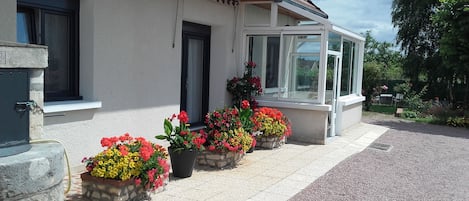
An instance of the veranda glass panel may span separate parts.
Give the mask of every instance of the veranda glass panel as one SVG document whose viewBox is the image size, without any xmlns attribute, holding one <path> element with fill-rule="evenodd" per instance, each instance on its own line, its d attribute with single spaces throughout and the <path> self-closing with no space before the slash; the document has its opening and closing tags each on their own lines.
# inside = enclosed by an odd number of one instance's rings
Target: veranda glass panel
<svg viewBox="0 0 469 201">
<path fill-rule="evenodd" d="M 340 51 L 341 41 L 341 37 L 340 35 L 333 32 L 329 32 L 328 39 L 328 50 L 336 51 Z"/>
<path fill-rule="evenodd" d="M 355 43 L 351 41 L 347 40 L 344 40 L 343 45 L 342 64 L 341 85 L 340 89 L 341 89 L 340 95 L 342 96 L 352 94 L 353 92 L 352 88 L 353 86 L 355 67 L 356 69 L 355 62 Z"/>
<path fill-rule="evenodd" d="M 249 36 L 248 39 L 249 47 L 248 56 L 248 60 L 256 63 L 257 65 L 253 72 L 254 76 L 259 76 L 261 79 L 261 83 L 264 90 L 264 94 L 263 96 L 267 98 L 272 97 L 277 97 L 278 91 L 279 67 L 279 60 L 280 40 L 280 36 Z"/>
<path fill-rule="evenodd" d="M 313 101 L 318 99 L 319 64 L 320 58 L 320 35 L 284 35 L 283 42 L 283 48 L 282 63 L 281 67 L 284 67 L 281 74 L 282 76 L 280 90 L 280 98 L 290 100 Z"/>
</svg>

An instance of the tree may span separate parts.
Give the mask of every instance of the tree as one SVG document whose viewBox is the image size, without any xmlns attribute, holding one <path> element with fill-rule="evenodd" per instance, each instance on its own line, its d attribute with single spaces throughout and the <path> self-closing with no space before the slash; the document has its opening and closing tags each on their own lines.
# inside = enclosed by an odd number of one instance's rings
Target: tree
<svg viewBox="0 0 469 201">
<path fill-rule="evenodd" d="M 379 86 L 383 84 L 383 80 L 402 79 L 402 58 L 401 54 L 393 49 L 393 44 L 386 42 L 380 42 L 375 40 L 371 35 L 371 31 L 367 31 L 364 35 L 366 40 L 365 43 L 364 70 L 363 87 L 366 98 L 365 105 L 365 110 L 369 110 L 371 105 L 372 99 L 379 89 Z"/>
<path fill-rule="evenodd" d="M 404 50 L 405 59 L 403 65 L 405 74 L 415 83 L 419 81 L 419 76 L 430 78 L 435 74 L 431 72 L 439 66 L 438 41 L 440 37 L 437 29 L 432 24 L 431 18 L 436 8 L 440 4 L 438 0 L 393 0 L 392 9 L 392 20 L 394 27 L 398 28 L 397 38 L 396 39 L 397 43 L 401 45 L 401 49 Z"/>
<path fill-rule="evenodd" d="M 445 66 L 444 70 L 451 72 L 450 77 L 451 75 L 448 85 L 454 86 L 455 82 L 460 81 L 465 81 L 466 87 L 465 86 L 464 101 L 467 107 L 469 100 L 469 19 L 469 0 L 440 0 L 441 4 L 436 10 L 435 14 L 432 17 L 433 25 L 438 28 L 441 33 L 440 46 L 440 54 L 443 59 L 443 63 Z M 454 99 L 455 94 L 453 90 L 450 90 L 450 99 Z"/>
</svg>

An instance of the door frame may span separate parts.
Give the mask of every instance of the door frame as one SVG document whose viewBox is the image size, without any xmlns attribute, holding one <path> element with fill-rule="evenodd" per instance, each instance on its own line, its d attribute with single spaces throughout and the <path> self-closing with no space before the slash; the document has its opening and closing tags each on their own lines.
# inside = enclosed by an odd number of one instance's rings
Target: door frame
<svg viewBox="0 0 469 201">
<path fill-rule="evenodd" d="M 211 31 L 211 27 L 206 25 L 198 24 L 186 21 L 183 21 L 182 29 L 181 68 L 181 88 L 180 90 L 181 94 L 180 106 L 180 110 L 187 110 L 187 85 L 186 87 L 188 76 L 188 43 L 189 39 L 198 39 L 203 40 L 204 44 L 203 66 L 202 91 L 202 103 L 201 107 L 203 116 L 201 117 L 202 121 L 194 122 L 190 122 L 192 127 L 196 127 L 201 126 L 205 123 L 203 121 L 205 115 L 208 111 L 209 101 L 209 89 L 210 67 L 210 47 Z"/>
<path fill-rule="evenodd" d="M 327 135 L 327 137 L 332 137 L 336 136 L 338 132 L 337 129 L 341 129 L 336 127 L 336 125 L 338 120 L 337 118 L 338 116 L 337 111 L 341 108 L 337 108 L 339 107 L 338 100 L 340 96 L 341 74 L 341 70 L 342 54 L 339 52 L 328 50 L 327 53 L 327 57 L 325 58 L 329 59 L 329 55 L 334 57 L 334 66 L 333 87 L 333 94 L 331 106 L 330 118 L 329 127 Z M 328 61 L 326 61 L 327 65 Z"/>
</svg>

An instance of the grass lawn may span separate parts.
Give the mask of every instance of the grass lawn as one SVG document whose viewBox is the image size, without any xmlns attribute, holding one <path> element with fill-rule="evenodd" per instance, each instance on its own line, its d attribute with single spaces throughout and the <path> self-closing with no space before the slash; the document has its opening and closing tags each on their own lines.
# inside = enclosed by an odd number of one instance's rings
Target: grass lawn
<svg viewBox="0 0 469 201">
<path fill-rule="evenodd" d="M 393 115 L 396 111 L 396 107 L 395 107 L 392 105 L 372 105 L 370 108 L 370 112 L 374 112 L 386 114 L 390 114 Z"/>
</svg>

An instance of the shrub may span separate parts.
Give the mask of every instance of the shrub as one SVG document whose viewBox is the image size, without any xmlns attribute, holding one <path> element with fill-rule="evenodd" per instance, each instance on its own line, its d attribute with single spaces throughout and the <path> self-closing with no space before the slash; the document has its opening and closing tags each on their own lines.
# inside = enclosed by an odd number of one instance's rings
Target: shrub
<svg viewBox="0 0 469 201">
<path fill-rule="evenodd" d="M 423 102 L 422 97 L 423 96 L 424 96 L 427 91 L 428 86 L 424 86 L 418 93 L 415 91 L 411 89 L 412 85 L 410 82 L 406 82 L 396 86 L 395 89 L 396 92 L 401 92 L 404 96 L 403 100 L 403 105 L 409 109 L 410 110 L 418 112 L 423 112 L 429 109 L 431 105 L 431 103 L 427 103 Z"/>
<path fill-rule="evenodd" d="M 415 111 L 411 111 L 407 110 L 403 112 L 402 115 L 404 118 L 412 118 L 410 119 L 416 118 L 418 117 L 417 113 Z"/>
<path fill-rule="evenodd" d="M 468 121 L 463 117 L 449 117 L 446 122 L 446 123 L 448 126 L 459 127 L 464 127 L 469 126 L 469 121 Z"/>
</svg>

